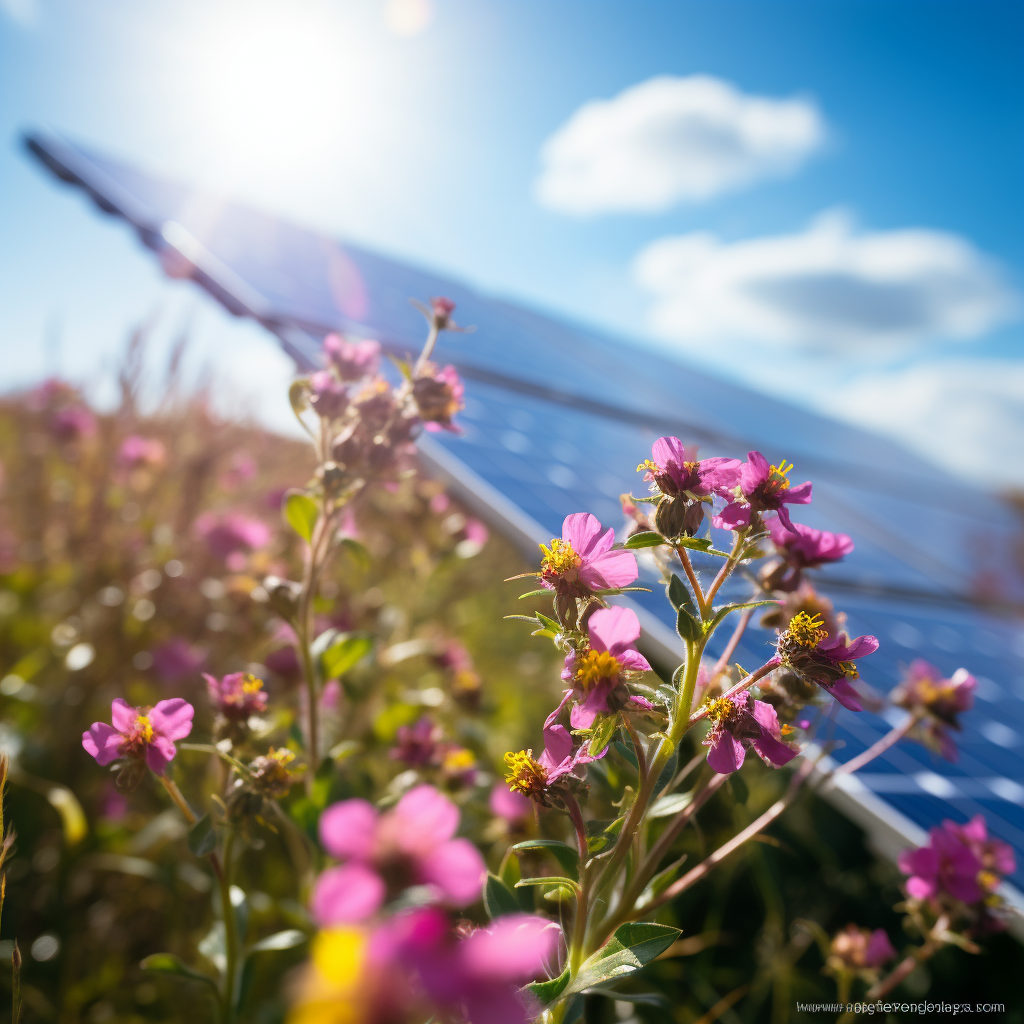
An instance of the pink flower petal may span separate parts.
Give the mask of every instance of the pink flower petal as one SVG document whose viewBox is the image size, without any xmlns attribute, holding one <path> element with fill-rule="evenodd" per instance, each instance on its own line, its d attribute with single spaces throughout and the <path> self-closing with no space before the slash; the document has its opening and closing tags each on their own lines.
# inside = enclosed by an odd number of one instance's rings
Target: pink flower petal
<svg viewBox="0 0 1024 1024">
<path fill-rule="evenodd" d="M 562 534 L 562 539 L 570 544 L 575 552 L 585 558 L 598 543 L 602 536 L 602 525 L 596 517 L 589 513 L 575 513 L 566 517 L 563 523 Z"/>
<path fill-rule="evenodd" d="M 186 738 L 191 732 L 194 713 L 193 706 L 180 697 L 158 702 L 149 713 L 149 718 L 155 733 L 172 740 Z"/>
<path fill-rule="evenodd" d="M 373 851 L 378 812 L 368 801 L 356 798 L 338 802 L 325 809 L 319 820 L 319 833 L 322 845 L 331 856 L 339 859 L 368 860 Z"/>
<path fill-rule="evenodd" d="M 112 703 L 111 710 L 111 717 L 114 728 L 123 735 L 131 732 L 139 715 L 139 709 L 131 706 L 121 698 L 115 698 Z"/>
<path fill-rule="evenodd" d="M 351 863 L 339 867 L 329 868 L 320 875 L 313 895 L 311 907 L 313 915 L 322 927 L 362 921 L 374 914 L 384 902 L 386 891 L 385 883 L 373 870 L 360 863 Z"/>
<path fill-rule="evenodd" d="M 640 624 L 637 616 L 631 609 L 617 606 L 596 610 L 588 621 L 588 631 L 592 648 L 597 651 L 611 651 L 615 646 L 625 647 L 636 641 L 640 635 Z"/>
<path fill-rule="evenodd" d="M 121 756 L 124 736 L 110 725 L 97 722 L 90 726 L 89 730 L 82 734 L 82 746 L 102 766 L 106 766 Z"/>
<path fill-rule="evenodd" d="M 616 656 L 623 666 L 628 669 L 634 671 L 652 671 L 651 666 L 641 653 L 633 649 L 628 649 L 624 651 L 614 652 Z"/>
<path fill-rule="evenodd" d="M 430 785 L 422 785 L 414 788 L 404 795 L 390 813 L 390 827 L 395 829 L 402 848 L 411 852 L 431 849 L 452 838 L 458 827 L 460 815 L 459 808 L 450 800 Z"/>
<path fill-rule="evenodd" d="M 728 504 L 720 513 L 712 517 L 712 523 L 716 528 L 726 530 L 734 530 L 749 525 L 750 519 L 750 506 L 736 502 Z"/>
<path fill-rule="evenodd" d="M 422 881 L 436 886 L 448 901 L 456 906 L 465 906 L 472 903 L 480 896 L 487 868 L 479 851 L 468 839 L 457 838 L 441 844 L 420 860 L 420 873 Z"/>
<path fill-rule="evenodd" d="M 579 576 L 582 582 L 594 590 L 619 588 L 628 586 L 636 580 L 639 573 L 635 556 L 630 551 L 619 550 L 605 552 L 592 557 L 580 567 Z M 609 530 L 614 540 L 614 532 Z"/>
<path fill-rule="evenodd" d="M 148 767 L 158 776 L 163 776 L 167 766 L 177 753 L 173 742 L 165 738 L 157 736 L 152 743 L 148 744 L 145 751 L 145 760 Z"/>
<path fill-rule="evenodd" d="M 718 737 L 711 743 L 707 759 L 708 764 L 717 774 L 729 774 L 739 769 L 743 764 L 746 752 L 743 743 L 726 731 L 722 730 Z"/>
<path fill-rule="evenodd" d="M 560 930 L 554 922 L 528 914 L 511 914 L 500 918 L 491 927 L 477 931 L 462 943 L 460 951 L 466 971 L 475 978 L 484 978 L 522 984 L 536 977 L 556 952 Z"/>
</svg>

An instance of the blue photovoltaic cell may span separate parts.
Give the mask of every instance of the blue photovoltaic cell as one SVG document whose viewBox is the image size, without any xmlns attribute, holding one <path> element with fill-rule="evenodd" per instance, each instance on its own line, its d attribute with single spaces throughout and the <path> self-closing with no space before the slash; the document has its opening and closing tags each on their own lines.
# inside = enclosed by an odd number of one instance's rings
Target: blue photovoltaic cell
<svg viewBox="0 0 1024 1024">
<path fill-rule="evenodd" d="M 864 683 L 884 694 L 897 683 L 902 665 L 923 656 L 948 674 L 965 665 L 979 678 L 975 709 L 964 716 L 959 760 L 951 765 L 918 744 L 903 741 L 856 775 L 859 784 L 921 827 L 984 812 L 992 832 L 1018 850 L 1017 885 L 1024 883 L 1024 636 L 1018 620 L 1024 585 L 1006 557 L 1020 530 L 1008 507 L 878 437 L 715 379 L 656 353 L 486 297 L 448 280 L 145 173 L 51 136 L 32 136 L 27 146 L 59 176 L 86 189 L 103 208 L 127 218 L 172 274 L 191 276 L 234 312 L 255 317 L 276 333 L 299 361 L 314 361 L 320 338 L 332 328 L 378 338 L 394 352 L 415 352 L 423 337 L 423 320 L 407 301 L 443 294 L 457 301 L 459 322 L 477 326 L 474 334 L 443 334 L 436 357 L 456 364 L 467 380 L 463 435 L 432 435 L 464 467 L 552 536 L 567 513 L 590 510 L 608 525 L 622 526 L 619 494 L 644 488 L 634 468 L 660 434 L 672 433 L 701 446 L 701 454 L 742 456 L 749 447 L 796 462 L 794 480 L 814 479 L 814 503 L 796 510 L 800 522 L 853 535 L 857 550 L 843 563 L 817 575 L 817 583 L 847 615 L 849 632 L 878 635 L 881 649 L 864 664 Z M 884 716 L 839 710 L 834 725 L 840 762 L 858 754 L 891 728 Z M 740 647 L 736 659 L 753 668 L 769 655 L 772 632 L 753 629 Z M 636 594 L 636 603 L 671 627 L 672 617 L 655 581 L 653 594 Z M 971 600 L 981 594 L 1012 606 L 1014 618 Z"/>
</svg>

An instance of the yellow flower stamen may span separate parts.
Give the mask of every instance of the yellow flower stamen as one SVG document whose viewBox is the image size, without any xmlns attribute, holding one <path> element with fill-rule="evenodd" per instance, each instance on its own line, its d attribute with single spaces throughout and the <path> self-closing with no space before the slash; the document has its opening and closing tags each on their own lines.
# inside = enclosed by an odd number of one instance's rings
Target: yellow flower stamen
<svg viewBox="0 0 1024 1024">
<path fill-rule="evenodd" d="M 541 568 L 543 572 L 558 575 L 563 575 L 577 569 L 582 563 L 582 558 L 572 547 L 570 543 L 558 538 L 553 538 L 549 546 L 543 544 L 539 545 L 543 553 Z"/>
<path fill-rule="evenodd" d="M 242 692 L 248 694 L 255 693 L 261 691 L 263 686 L 262 680 L 248 673 L 243 676 L 242 685 Z"/>
<path fill-rule="evenodd" d="M 736 710 L 736 705 L 728 698 L 724 697 L 720 697 L 709 700 L 703 705 L 703 709 L 710 720 L 716 724 L 719 724 L 726 719 Z"/>
<path fill-rule="evenodd" d="M 152 724 L 148 716 L 144 715 L 140 715 L 136 718 L 135 725 L 135 731 L 141 740 L 147 743 L 151 743 L 154 738 L 155 734 Z"/>
<path fill-rule="evenodd" d="M 455 748 L 446 752 L 442 761 L 442 770 L 454 774 L 460 774 L 474 767 L 476 762 L 474 754 L 467 748 Z"/>
<path fill-rule="evenodd" d="M 505 777 L 505 781 L 510 790 L 528 795 L 544 791 L 547 781 L 547 774 L 543 766 L 535 759 L 531 748 L 515 752 L 509 751 L 504 756 L 504 760 L 509 770 Z"/>
<path fill-rule="evenodd" d="M 654 474 L 660 471 L 657 466 L 650 458 L 637 465 L 636 472 L 645 471 Z"/>
<path fill-rule="evenodd" d="M 776 490 L 783 490 L 788 488 L 792 485 L 787 475 L 794 469 L 794 463 L 787 464 L 784 458 L 777 467 L 776 465 L 770 465 L 770 470 L 769 481 L 774 484 Z"/>
<path fill-rule="evenodd" d="M 603 679 L 613 679 L 618 677 L 622 670 L 622 665 L 610 652 L 589 650 L 577 660 L 575 680 L 586 689 Z"/>
<path fill-rule="evenodd" d="M 295 753 L 286 748 L 275 749 L 271 747 L 266 757 L 275 761 L 280 765 L 284 767 L 292 763 L 295 759 Z"/>
<path fill-rule="evenodd" d="M 801 647 L 808 648 L 814 648 L 828 636 L 828 632 L 821 619 L 820 614 L 810 615 L 806 612 L 801 611 L 792 617 L 785 632 L 786 637 Z"/>
</svg>

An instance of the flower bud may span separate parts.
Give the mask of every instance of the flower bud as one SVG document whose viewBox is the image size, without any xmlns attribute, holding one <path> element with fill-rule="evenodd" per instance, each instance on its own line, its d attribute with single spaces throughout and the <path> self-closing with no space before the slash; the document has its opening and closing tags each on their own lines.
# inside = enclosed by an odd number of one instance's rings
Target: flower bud
<svg viewBox="0 0 1024 1024">
<path fill-rule="evenodd" d="M 274 576 L 267 576 L 262 584 L 268 595 L 271 607 L 284 618 L 291 619 L 296 615 L 301 594 L 301 584 Z"/>
<path fill-rule="evenodd" d="M 676 538 L 683 532 L 687 511 L 687 500 L 682 497 L 666 497 L 659 502 L 655 513 L 654 524 L 657 531 L 667 538 Z"/>
</svg>

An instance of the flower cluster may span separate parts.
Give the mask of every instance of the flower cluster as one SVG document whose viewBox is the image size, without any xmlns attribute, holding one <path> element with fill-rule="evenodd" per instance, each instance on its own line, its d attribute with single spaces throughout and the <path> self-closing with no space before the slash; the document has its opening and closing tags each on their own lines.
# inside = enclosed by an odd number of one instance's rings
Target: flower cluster
<svg viewBox="0 0 1024 1024">
<path fill-rule="evenodd" d="M 943 678 L 940 671 L 923 659 L 915 659 L 908 668 L 900 684 L 889 696 L 893 703 L 910 711 L 917 719 L 913 734 L 948 760 L 953 761 L 957 759 L 957 749 L 949 730 L 961 730 L 959 715 L 973 708 L 976 679 L 964 668 L 960 668 L 949 678 Z"/>
<path fill-rule="evenodd" d="M 120 759 L 125 762 L 118 776 L 120 788 L 133 789 L 141 781 L 143 764 L 160 777 L 163 773 L 176 755 L 175 741 L 186 737 L 191 733 L 194 707 L 180 698 L 161 701 L 149 709 L 133 707 L 121 698 L 115 698 L 111 707 L 111 724 L 96 722 L 82 735 L 82 746 L 102 767 Z"/>
<path fill-rule="evenodd" d="M 379 1024 L 427 1019 L 433 1014 L 474 1024 L 527 1024 L 535 1012 L 521 986 L 539 975 L 557 956 L 559 931 L 550 921 L 524 913 L 504 916 L 488 928 L 476 928 L 454 918 L 452 911 L 475 902 L 481 896 L 485 867 L 475 847 L 466 839 L 454 838 L 459 822 L 458 807 L 427 785 L 408 791 L 392 810 L 381 813 L 365 800 L 353 799 L 332 805 L 320 817 L 320 836 L 325 849 L 342 863 L 320 875 L 311 906 L 322 929 L 315 942 L 312 961 L 290 1021 L 302 1024 L 348 1020 Z"/>
<path fill-rule="evenodd" d="M 350 341 L 335 333 L 326 336 L 323 346 L 326 367 L 293 386 L 292 401 L 297 414 L 310 407 L 318 416 L 325 433 L 317 439 L 318 448 L 322 448 L 318 477 L 324 492 L 335 499 L 348 499 L 372 479 L 385 479 L 394 474 L 410 453 L 410 444 L 422 426 L 429 430 L 458 430 L 452 419 L 463 407 L 463 385 L 454 367 L 437 368 L 427 358 L 439 331 L 457 329 L 450 317 L 455 305 L 444 299 L 437 299 L 428 318 L 433 330 L 426 349 L 414 366 L 400 364 L 405 380 L 396 388 L 379 372 L 381 349 L 373 340 Z"/>
<path fill-rule="evenodd" d="M 930 830 L 928 845 L 901 853 L 898 863 L 901 871 L 907 875 L 906 890 L 913 904 L 924 907 L 936 918 L 946 914 L 953 926 L 966 926 L 977 932 L 1000 930 L 1006 924 L 991 911 L 999 905 L 995 892 L 1003 878 L 1017 870 L 1013 849 L 1005 843 L 989 837 L 985 817 L 977 815 L 963 826 L 946 819 L 941 825 Z"/>
</svg>

